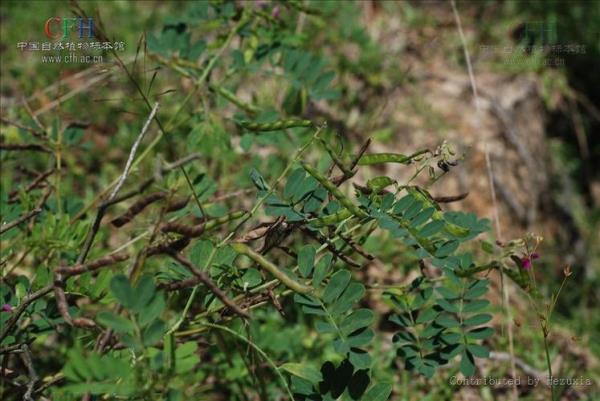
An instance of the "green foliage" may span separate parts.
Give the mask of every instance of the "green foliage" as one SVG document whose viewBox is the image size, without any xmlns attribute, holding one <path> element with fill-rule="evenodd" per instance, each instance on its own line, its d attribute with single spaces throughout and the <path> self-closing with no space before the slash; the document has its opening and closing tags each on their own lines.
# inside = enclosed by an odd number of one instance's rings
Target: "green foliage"
<svg viewBox="0 0 600 401">
<path fill-rule="evenodd" d="M 63 370 L 65 377 L 70 383 L 62 389 L 68 393 L 81 396 L 87 393 L 94 394 L 106 394 L 125 397 L 129 396 L 136 390 L 130 380 L 132 371 L 127 360 L 105 355 L 101 356 L 96 353 L 92 353 L 84 357 L 81 350 L 71 350 L 68 355 L 68 361 Z"/>
<path fill-rule="evenodd" d="M 439 366 L 446 364 L 460 354 L 460 371 L 466 376 L 472 376 L 475 371 L 474 357 L 486 358 L 490 355 L 488 349 L 476 341 L 485 339 L 493 334 L 493 329 L 479 326 L 492 320 L 490 314 L 480 313 L 490 302 L 478 299 L 487 292 L 487 280 L 475 280 L 468 284 L 454 275 L 452 272 L 448 272 L 448 283 L 434 288 L 422 278 L 417 279 L 412 283 L 409 291 L 403 295 L 390 294 L 391 300 L 401 313 L 392 317 L 390 320 L 402 328 L 395 336 L 394 341 L 398 347 L 398 355 L 404 360 L 407 369 L 416 371 L 428 377 L 432 377 Z"/>
<path fill-rule="evenodd" d="M 294 295 L 294 301 L 302 306 L 303 312 L 310 315 L 316 315 L 320 317 L 315 323 L 315 327 L 318 332 L 323 334 L 328 333 L 334 334 L 336 338 L 333 344 L 336 352 L 348 358 L 354 367 L 360 369 L 368 369 L 371 363 L 371 359 L 367 352 L 362 348 L 369 344 L 373 337 L 373 331 L 368 327 L 373 319 L 373 314 L 368 310 L 358 310 L 351 313 L 353 305 L 361 299 L 366 291 L 364 285 L 351 281 L 351 273 L 346 270 L 340 270 L 333 274 L 319 296 L 298 294 Z"/>
<path fill-rule="evenodd" d="M 18 314 L 1 313 L 2 347 L 21 345 L 34 348 L 53 343 L 49 360 L 35 363 L 52 384 L 38 391 L 59 400 L 75 400 L 89 393 L 94 399 L 158 400 L 205 399 L 224 396 L 232 400 L 266 399 L 386 401 L 399 389 L 391 384 L 396 373 L 381 365 L 401 357 L 408 372 L 432 378 L 441 365 L 457 366 L 464 375 L 473 375 L 477 358 L 487 358 L 491 315 L 486 312 L 488 280 L 479 278 L 473 239 L 489 230 L 489 222 L 470 213 L 443 210 L 425 188 L 414 184 L 416 177 L 432 184 L 459 162 L 445 143 L 435 153 L 425 149 L 409 155 L 363 151 L 311 113 L 316 103 L 334 102 L 344 94 L 329 56 L 310 43 L 311 37 L 296 28 L 298 17 L 307 18 L 307 33 L 328 22 L 343 23 L 338 35 L 366 50 L 356 61 L 344 60 L 341 72 L 364 74 L 382 63 L 384 54 L 362 29 L 344 21 L 356 19 L 346 8 L 335 18 L 336 4 L 298 1 L 259 5 L 229 1 L 187 2 L 179 17 L 164 18 L 160 32 L 147 33 L 143 70 L 138 59 L 124 75 L 131 84 L 122 90 L 136 108 L 136 115 L 147 115 L 146 103 L 160 102 L 161 109 L 152 122 L 156 137 L 144 139 L 121 188 L 113 186 L 121 176 L 137 131 L 128 120 L 110 140 L 110 152 L 88 162 L 87 132 L 74 126 L 62 127 L 57 116 L 50 138 L 41 139 L 24 128 L 19 134 L 28 142 L 40 141 L 51 150 L 43 153 L 56 174 L 39 187 L 20 186 L 13 194 L 3 184 L 0 199 L 3 221 L 14 221 L 35 208 L 36 215 L 1 234 L 3 263 L 19 255 L 29 271 L 11 270 L 0 296 L 11 309 L 24 305 Z M 408 287 L 387 284 L 369 275 L 367 265 L 379 256 L 385 273 L 401 272 L 395 262 L 366 251 L 368 240 L 395 250 L 418 276 Z M 413 178 L 403 183 L 380 168 L 388 162 L 416 171 Z M 391 309 L 390 321 L 398 325 L 392 345 L 380 328 Z M 127 223 L 119 227 L 103 215 L 127 216 Z M 15 166 L 3 181 L 21 180 Z M 417 271 L 421 264 L 434 267 L 435 275 Z M 0 157 L 14 164 L 21 162 L 2 150 Z M 510 275 L 527 283 L 519 270 L 512 269 Z M 486 241 L 488 255 L 495 257 L 495 246 Z M 172 85 L 186 93 L 169 93 Z M 30 301 L 27 295 L 47 291 Z"/>
</svg>

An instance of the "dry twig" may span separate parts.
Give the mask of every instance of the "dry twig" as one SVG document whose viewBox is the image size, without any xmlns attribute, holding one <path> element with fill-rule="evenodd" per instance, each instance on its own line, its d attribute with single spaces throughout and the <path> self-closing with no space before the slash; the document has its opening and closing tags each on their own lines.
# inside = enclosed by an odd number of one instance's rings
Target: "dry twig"
<svg viewBox="0 0 600 401">
<path fill-rule="evenodd" d="M 21 315 L 31 303 L 49 293 L 53 290 L 53 285 L 48 285 L 24 298 L 21 302 L 12 312 L 10 317 L 5 323 L 2 328 L 0 332 L 0 341 L 2 341 L 8 334 L 12 328 L 16 323 Z"/>
<path fill-rule="evenodd" d="M 41 213 L 42 209 L 38 207 L 13 221 L 9 223 L 5 224 L 0 227 L 0 234 L 2 234 L 7 231 L 32 218 Z"/>
<path fill-rule="evenodd" d="M 83 248 L 77 260 L 77 264 L 82 264 L 85 260 L 88 254 L 94 239 L 100 227 L 101 221 L 105 213 L 107 208 L 115 198 L 125 181 L 128 175 L 136 153 L 139 146 L 146 132 L 158 109 L 158 103 L 155 104 L 141 131 L 131 149 L 129 155 L 126 165 L 116 185 L 106 201 L 101 204 L 96 215 L 96 217 L 87 237 Z"/>
<path fill-rule="evenodd" d="M 39 379 L 37 374 L 33 365 L 32 356 L 28 346 L 25 344 L 21 345 L 22 352 L 20 355 L 22 360 L 28 371 L 29 381 L 26 387 L 27 390 L 23 396 L 23 399 L 27 401 L 35 401 L 32 397 L 33 391 L 36 384 Z"/>
<path fill-rule="evenodd" d="M 207 273 L 195 267 L 192 262 L 187 259 L 180 254 L 175 252 L 168 253 L 175 260 L 184 266 L 206 286 L 219 299 L 236 314 L 244 318 L 248 318 L 251 316 L 231 300 L 227 296 L 212 280 Z"/>
</svg>

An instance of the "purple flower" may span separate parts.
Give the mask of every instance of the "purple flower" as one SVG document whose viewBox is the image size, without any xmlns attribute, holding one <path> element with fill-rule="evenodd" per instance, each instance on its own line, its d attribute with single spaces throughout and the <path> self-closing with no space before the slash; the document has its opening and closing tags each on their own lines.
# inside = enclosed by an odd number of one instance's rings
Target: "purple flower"
<svg viewBox="0 0 600 401">
<path fill-rule="evenodd" d="M 280 12 L 280 8 L 279 6 L 275 6 L 272 11 L 272 17 L 276 19 L 279 18 Z"/>
<path fill-rule="evenodd" d="M 256 0 L 254 4 L 260 8 L 263 8 L 267 6 L 268 2 L 265 0 Z"/>
<path fill-rule="evenodd" d="M 530 270 L 532 267 L 533 260 L 539 259 L 540 257 L 539 253 L 534 252 L 526 256 L 521 259 L 522 268 L 526 270 Z"/>
<path fill-rule="evenodd" d="M 9 304 L 3 304 L 1 308 L 2 311 L 5 312 L 11 313 L 13 311 L 13 307 Z"/>
</svg>

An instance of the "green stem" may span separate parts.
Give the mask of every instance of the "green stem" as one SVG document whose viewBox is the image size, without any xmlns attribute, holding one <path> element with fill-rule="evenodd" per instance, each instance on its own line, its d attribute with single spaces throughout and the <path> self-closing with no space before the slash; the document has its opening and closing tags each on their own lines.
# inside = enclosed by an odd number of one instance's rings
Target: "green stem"
<svg viewBox="0 0 600 401">
<path fill-rule="evenodd" d="M 62 209 L 61 194 L 61 180 L 62 158 L 62 140 L 63 134 L 62 130 L 58 129 L 57 136 L 57 140 L 55 144 L 56 153 L 55 151 L 56 165 L 55 185 L 56 189 L 56 203 L 58 214 L 62 216 L 63 207 Z"/>
<path fill-rule="evenodd" d="M 416 329 L 416 323 L 415 319 L 414 319 L 406 301 L 404 299 L 403 303 L 405 307 L 405 308 L 408 312 L 407 314 L 411 322 L 412 327 L 414 333 L 413 334 L 415 337 L 419 351 L 419 355 L 422 360 L 424 358 L 422 346 L 419 334 Z"/>
<path fill-rule="evenodd" d="M 285 388 L 290 398 L 290 400 L 294 401 L 295 399 L 292 392 L 288 385 L 286 380 L 277 366 L 271 358 L 257 345 L 252 341 L 233 330 L 225 326 L 220 325 L 211 323 L 204 323 L 205 327 L 206 326 L 224 331 L 230 334 L 236 338 L 244 342 L 254 349 L 271 367 L 275 372 L 281 381 Z"/>
<path fill-rule="evenodd" d="M 191 181 L 184 167 L 180 165 L 180 168 L 183 173 L 187 183 L 191 191 L 197 205 L 202 215 L 202 217 L 207 217 L 207 216 L 198 197 Z"/>
<path fill-rule="evenodd" d="M 251 294 L 256 294 L 261 292 L 266 289 L 271 288 L 278 285 L 281 281 L 278 279 L 274 279 L 260 285 L 248 291 Z M 343 233 L 343 235 L 348 235 L 360 228 L 364 224 L 357 224 L 350 228 Z M 209 315 L 209 312 L 203 312 L 195 316 L 195 323 L 200 319 Z M 328 248 L 328 244 L 324 244 L 316 250 L 317 255 Z M 179 332 L 178 335 L 186 335 L 193 334 L 197 333 L 197 329 L 193 329 L 187 332 Z M 236 302 L 240 301 L 244 298 L 244 294 L 234 297 L 233 301 Z M 292 290 L 284 290 L 281 295 L 286 295 L 292 292 Z M 221 310 L 225 306 L 222 306 L 217 309 L 210 312 L 211 313 Z M 337 236 L 330 241 L 336 241 L 341 237 Z M 297 266 L 291 269 L 292 271 L 296 271 L 298 267 Z M 251 309 L 260 305 L 257 304 L 253 306 L 252 305 Z"/>
<path fill-rule="evenodd" d="M 544 339 L 544 345 L 549 377 L 549 384 L 551 391 L 551 397 L 552 401 L 556 401 L 557 400 L 555 387 L 553 383 L 553 376 L 551 363 L 549 351 L 549 346 L 548 346 L 546 329 L 542 328 L 544 336 L 543 341 Z"/>
<path fill-rule="evenodd" d="M 334 183 L 330 181 L 316 169 L 306 163 L 302 163 L 303 168 L 324 187 L 344 206 L 354 215 L 360 218 L 365 218 L 369 215 L 353 203 L 351 199 L 346 196 Z"/>
<path fill-rule="evenodd" d="M 295 280 L 282 271 L 275 265 L 265 258 L 260 254 L 256 252 L 246 245 L 242 243 L 234 243 L 230 245 L 235 251 L 248 257 L 263 268 L 272 274 L 272 275 L 289 288 L 296 292 L 303 294 L 311 294 L 314 290 L 312 287 L 304 285 Z"/>
<path fill-rule="evenodd" d="M 554 310 L 559 297 L 562 290 L 569 276 L 565 276 L 557 293 L 553 298 L 552 303 L 549 308 L 548 313 L 547 319 L 547 323 L 549 326 L 551 316 Z"/>
<path fill-rule="evenodd" d="M 179 318 L 173 326 L 166 332 L 165 336 L 169 336 L 176 332 L 179 328 L 185 319 L 189 310 L 194 299 L 199 285 L 195 285 L 197 286 L 194 286 L 192 292 L 189 297 L 187 301 L 183 311 L 180 317 Z"/>
<path fill-rule="evenodd" d="M 248 22 L 249 18 L 248 14 L 244 14 L 234 28 L 229 34 L 222 45 L 212 58 L 211 58 L 203 72 L 196 82 L 195 89 L 188 94 L 178 109 L 173 115 L 171 119 L 167 122 L 166 131 L 169 131 L 176 126 L 175 123 L 176 119 L 187 103 L 204 82 L 207 78 L 209 74 L 232 40 L 242 27 Z"/>
<path fill-rule="evenodd" d="M 224 98 L 230 102 L 234 104 L 245 111 L 251 115 L 255 115 L 255 114 L 259 113 L 260 109 L 254 105 L 250 103 L 244 101 L 238 98 L 234 93 L 223 87 L 218 85 L 210 85 L 210 88 L 220 94 Z"/>
</svg>

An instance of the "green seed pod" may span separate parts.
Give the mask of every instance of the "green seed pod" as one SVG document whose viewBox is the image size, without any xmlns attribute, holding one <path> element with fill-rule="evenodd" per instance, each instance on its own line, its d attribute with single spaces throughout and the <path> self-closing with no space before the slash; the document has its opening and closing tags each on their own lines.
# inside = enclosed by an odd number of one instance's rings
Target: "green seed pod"
<svg viewBox="0 0 600 401">
<path fill-rule="evenodd" d="M 269 123 L 261 123 L 250 121 L 241 121 L 237 123 L 242 126 L 242 127 L 251 131 L 263 132 L 280 130 L 289 128 L 300 127 L 310 127 L 314 125 L 311 120 L 305 120 L 291 119 L 289 120 L 280 120 L 275 122 Z"/>
<path fill-rule="evenodd" d="M 259 108 L 250 103 L 245 102 L 237 97 L 234 93 L 223 87 L 215 85 L 211 85 L 210 87 L 226 99 L 232 103 L 236 105 L 242 109 L 253 115 L 258 113 L 260 111 Z"/>
<path fill-rule="evenodd" d="M 391 163 L 410 164 L 414 160 L 420 156 L 430 151 L 426 149 L 417 152 L 409 156 L 400 154 L 392 153 L 383 153 L 363 155 L 358 162 L 358 165 L 371 165 L 387 163 Z"/>
<path fill-rule="evenodd" d="M 256 252 L 246 245 L 242 243 L 232 243 L 231 246 L 235 251 L 248 257 L 260 266 L 267 271 L 289 288 L 294 291 L 303 294 L 308 294 L 313 292 L 313 288 L 300 283 L 289 276 L 268 260 L 262 255 Z"/>
<path fill-rule="evenodd" d="M 525 291 L 530 293 L 535 299 L 541 296 L 540 292 L 538 291 L 536 287 L 531 285 L 530 279 L 527 273 L 523 270 L 517 270 L 501 267 L 503 273 L 505 274 L 516 283 L 519 287 Z"/>
<path fill-rule="evenodd" d="M 368 180 L 367 185 L 368 188 L 372 191 L 377 193 L 384 189 L 385 188 L 395 183 L 396 183 L 396 181 L 386 176 L 381 176 Z"/>
<path fill-rule="evenodd" d="M 445 222 L 445 224 L 444 229 L 451 234 L 458 237 L 464 237 L 468 235 L 469 233 L 469 229 L 447 222 Z"/>
<path fill-rule="evenodd" d="M 340 203 L 348 209 L 351 213 L 360 218 L 365 218 L 369 216 L 369 215 L 354 204 L 346 195 L 342 193 L 340 189 L 323 175 L 314 168 L 306 163 L 302 163 L 303 168 L 320 183 L 325 187 L 327 191 L 331 193 Z"/>
<path fill-rule="evenodd" d="M 322 227 L 330 225 L 334 225 L 345 220 L 353 215 L 348 209 L 342 209 L 342 210 L 334 214 L 310 220 L 311 225 L 315 227 Z"/>
</svg>

